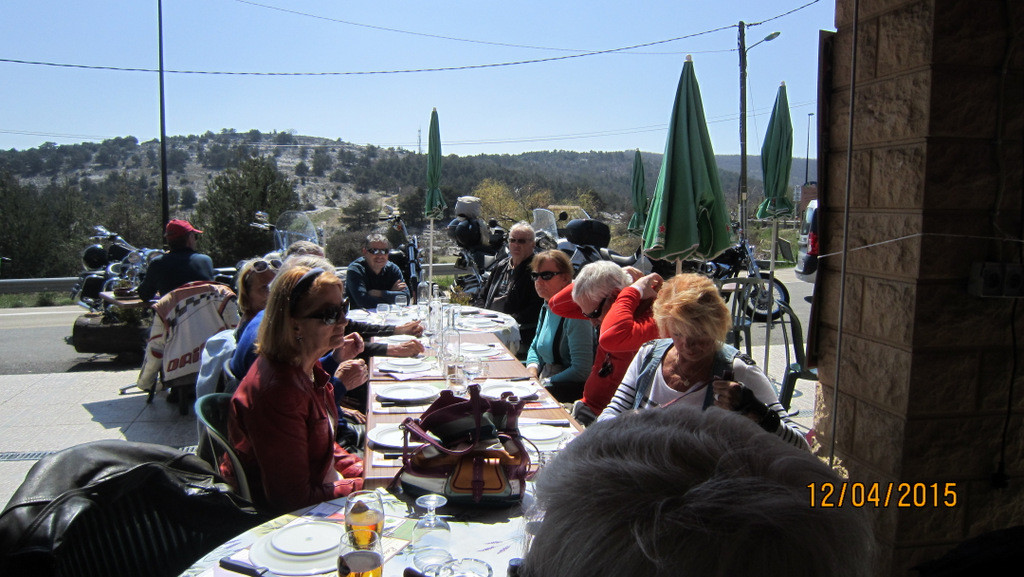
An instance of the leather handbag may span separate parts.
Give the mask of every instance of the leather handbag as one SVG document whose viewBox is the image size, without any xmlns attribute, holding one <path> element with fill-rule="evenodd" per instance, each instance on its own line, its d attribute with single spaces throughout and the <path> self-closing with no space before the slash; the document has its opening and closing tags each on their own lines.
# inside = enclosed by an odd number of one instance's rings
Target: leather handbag
<svg viewBox="0 0 1024 577">
<path fill-rule="evenodd" d="M 470 385 L 468 399 L 457 397 L 450 391 L 442 391 L 438 399 L 418 418 L 407 417 L 401 426 L 404 431 L 403 465 L 391 483 L 391 488 L 401 487 L 404 493 L 415 496 L 431 493 L 444 495 L 449 503 L 496 506 L 508 506 L 521 502 L 531 460 L 519 432 L 518 419 L 526 402 L 506 392 L 500 400 L 481 397 L 479 385 Z"/>
</svg>

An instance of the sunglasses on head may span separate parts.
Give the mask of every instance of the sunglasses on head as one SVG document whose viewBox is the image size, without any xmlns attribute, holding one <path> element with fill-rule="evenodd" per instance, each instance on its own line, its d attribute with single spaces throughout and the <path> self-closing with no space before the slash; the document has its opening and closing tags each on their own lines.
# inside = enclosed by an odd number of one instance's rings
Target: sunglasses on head
<svg viewBox="0 0 1024 577">
<path fill-rule="evenodd" d="M 376 248 L 368 248 L 366 249 L 369 254 L 378 255 L 384 255 L 388 253 L 390 249 Z"/>
<path fill-rule="evenodd" d="M 326 308 L 302 318 L 309 319 L 315 319 L 319 320 L 325 325 L 332 326 L 339 322 L 340 319 L 346 317 L 349 310 L 349 299 L 343 299 L 339 305 Z"/>
<path fill-rule="evenodd" d="M 531 272 L 530 274 L 531 278 L 535 281 L 541 279 L 545 281 L 549 281 L 555 276 L 562 273 L 551 271 L 543 271 L 541 272 Z"/>
<path fill-rule="evenodd" d="M 261 259 L 253 261 L 251 269 L 257 273 L 261 273 L 269 269 L 278 270 L 282 265 L 282 261 L 278 259 Z"/>
<path fill-rule="evenodd" d="M 604 297 L 601 301 L 597 308 L 593 312 L 589 313 L 583 313 L 586 318 L 591 319 L 596 319 L 600 317 L 607 301 L 609 297 Z"/>
<path fill-rule="evenodd" d="M 509 238 L 508 241 L 512 244 L 525 244 L 533 241 L 532 239 L 520 238 Z"/>
<path fill-rule="evenodd" d="M 301 299 L 309 292 L 316 279 L 326 271 L 320 267 L 316 267 L 305 273 L 297 282 L 294 286 L 289 295 L 289 312 L 294 318 L 296 306 Z"/>
</svg>

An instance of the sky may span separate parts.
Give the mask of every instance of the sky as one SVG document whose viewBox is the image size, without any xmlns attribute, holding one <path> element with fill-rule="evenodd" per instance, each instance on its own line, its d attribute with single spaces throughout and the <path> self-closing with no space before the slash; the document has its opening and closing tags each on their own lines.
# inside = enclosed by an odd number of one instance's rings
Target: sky
<svg viewBox="0 0 1024 577">
<path fill-rule="evenodd" d="M 444 155 L 509 154 L 540 150 L 663 152 L 675 91 L 686 55 L 692 55 L 715 153 L 740 153 L 738 21 L 748 22 L 748 154 L 758 154 L 780 82 L 786 83 L 794 131 L 794 157 L 806 155 L 809 115 L 816 110 L 818 30 L 834 30 L 834 1 L 816 0 L 563 0 L 499 2 L 492 0 L 380 0 L 360 3 L 338 0 L 163 0 L 163 37 L 166 132 L 168 136 L 234 130 L 287 131 L 356 143 L 425 151 L 431 108 L 437 108 Z M 131 135 L 143 142 L 160 136 L 158 0 L 2 0 L 0 16 L 0 149 L 28 149 L 46 142 L 69 144 Z M 753 46 L 757 41 L 778 30 L 779 38 Z M 142 70 L 138 71 L 69 67 L 65 65 Z M 302 75 L 259 75 L 251 73 L 307 73 Z M 809 146 L 816 146 L 812 128 Z"/>
</svg>

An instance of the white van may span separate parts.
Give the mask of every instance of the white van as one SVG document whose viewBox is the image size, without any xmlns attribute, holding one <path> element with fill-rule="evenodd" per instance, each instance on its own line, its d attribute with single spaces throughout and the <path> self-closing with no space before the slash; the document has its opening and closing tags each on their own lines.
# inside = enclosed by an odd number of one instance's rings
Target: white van
<svg viewBox="0 0 1024 577">
<path fill-rule="evenodd" d="M 808 204 L 801 227 L 798 243 L 799 247 L 799 255 L 795 272 L 798 278 L 806 282 L 814 283 L 818 266 L 819 245 L 818 236 L 818 200 L 811 200 Z"/>
</svg>

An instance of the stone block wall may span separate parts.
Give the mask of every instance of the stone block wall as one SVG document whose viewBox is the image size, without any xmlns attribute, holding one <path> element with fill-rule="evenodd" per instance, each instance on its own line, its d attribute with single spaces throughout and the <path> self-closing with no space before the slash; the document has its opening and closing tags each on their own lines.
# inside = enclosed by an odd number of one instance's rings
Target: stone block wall
<svg viewBox="0 0 1024 577">
<path fill-rule="evenodd" d="M 1024 36 L 1024 2 L 995 0 L 860 0 L 857 18 L 856 86 L 851 95 L 854 0 L 837 0 L 832 86 L 827 87 L 828 141 L 821 144 L 828 182 L 819 182 L 819 205 L 825 207 L 821 238 L 823 255 L 817 289 L 820 386 L 815 426 L 824 455 L 831 446 L 854 482 L 956 483 L 957 506 L 872 509 L 880 552 L 875 575 L 908 575 L 915 564 L 940 556 L 966 538 L 1024 521 L 1024 299 L 982 299 L 966 293 L 972 262 L 1021 262 L 1024 153 L 1024 44 L 1007 58 L 1010 35 Z M 991 480 L 1004 454 L 1008 486 L 995 489 Z M 845 284 L 841 278 L 844 233 L 847 247 Z M 849 216 L 843 218 L 849 166 Z"/>
</svg>

